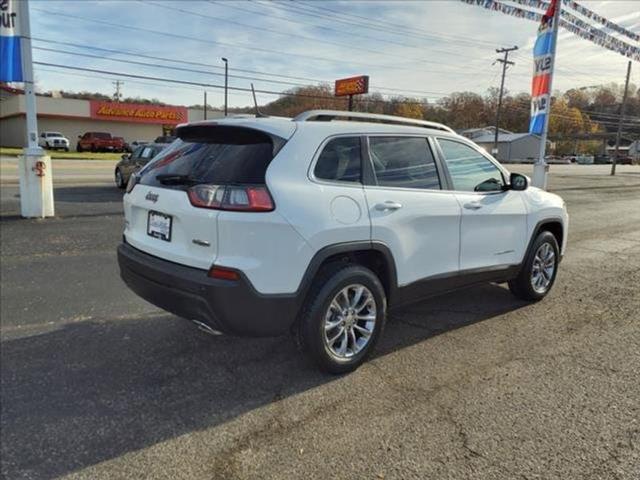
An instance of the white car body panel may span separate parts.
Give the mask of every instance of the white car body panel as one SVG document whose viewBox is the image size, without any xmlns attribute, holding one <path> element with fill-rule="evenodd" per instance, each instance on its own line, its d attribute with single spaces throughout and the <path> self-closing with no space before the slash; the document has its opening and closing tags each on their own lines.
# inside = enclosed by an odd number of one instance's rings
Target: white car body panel
<svg viewBox="0 0 640 480">
<path fill-rule="evenodd" d="M 561 255 L 565 254 L 568 236 L 569 217 L 564 200 L 560 196 L 543 190 L 536 187 L 530 187 L 521 193 L 528 210 L 528 223 L 527 238 L 531 238 L 537 225 L 541 222 L 549 220 L 555 220 L 561 222 L 563 226 L 563 238 L 560 247 Z"/>
<path fill-rule="evenodd" d="M 455 196 L 450 192 L 444 191 L 378 187 L 366 186 L 365 190 L 368 203 L 372 227 L 372 240 L 384 242 L 394 254 L 399 287 L 422 279 L 459 270 L 460 208 Z M 400 209 L 380 211 L 377 206 L 391 201 L 401 205 Z"/>
<path fill-rule="evenodd" d="M 287 221 L 277 211 L 262 213 L 220 211 L 218 218 L 218 254 L 215 264 L 241 270 L 249 279 L 255 290 L 262 294 L 278 294 L 295 292 L 309 263 L 315 252 Z"/>
<path fill-rule="evenodd" d="M 195 208 L 191 205 L 187 195 L 184 191 L 137 185 L 132 192 L 124 196 L 125 227 L 124 235 L 128 243 L 138 249 L 155 256 L 177 263 L 201 269 L 209 269 L 216 259 L 218 247 L 217 228 L 218 210 Z M 172 216 L 172 223 L 171 242 L 155 238 L 147 234 L 147 224 L 149 211 L 155 211 Z M 158 197 L 155 202 L 145 198 L 149 193 Z M 203 246 L 192 241 L 208 242 L 210 246 Z"/>
<path fill-rule="evenodd" d="M 320 138 L 316 135 L 308 135 L 313 132 L 299 130 L 273 161 L 267 171 L 267 185 L 273 196 L 278 210 L 311 246 L 316 251 L 333 244 L 352 241 L 370 241 L 370 221 L 367 214 L 367 207 L 362 184 L 334 183 L 313 181 L 307 176 L 313 159 L 319 154 L 318 148 L 325 138 Z"/>
<path fill-rule="evenodd" d="M 461 271 L 503 265 L 515 265 L 521 262 L 527 247 L 527 210 L 522 198 L 522 192 L 516 191 L 507 191 L 499 193 L 480 193 L 455 191 L 455 195 L 459 202 L 462 214 L 460 229 L 460 267 Z"/>
</svg>

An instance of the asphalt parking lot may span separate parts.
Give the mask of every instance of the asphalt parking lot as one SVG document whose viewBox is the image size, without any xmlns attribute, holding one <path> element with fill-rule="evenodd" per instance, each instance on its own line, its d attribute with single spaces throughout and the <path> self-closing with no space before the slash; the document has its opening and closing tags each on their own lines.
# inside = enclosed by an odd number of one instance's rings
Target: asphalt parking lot
<svg viewBox="0 0 640 480">
<path fill-rule="evenodd" d="M 282 478 L 391 479 L 640 479 L 640 166 L 620 166 L 616 177 L 608 176 L 608 166 L 551 166 L 550 189 L 565 197 L 571 217 L 568 250 L 552 293 L 537 305 L 517 301 L 503 286 L 487 285 L 433 299 L 394 313 L 374 358 L 350 376 L 336 377 L 318 373 L 296 350 L 290 338 L 250 339 L 207 336 L 185 321 L 160 311 L 132 294 L 119 279 L 115 253 L 122 231 L 121 192 L 112 185 L 112 162 L 54 161 L 56 219 L 20 220 L 15 160 L 1 158 L 0 259 L 1 476 L 5 478 L 186 478 L 209 479 Z M 508 166 L 513 171 L 531 173 L 531 166 Z"/>
</svg>

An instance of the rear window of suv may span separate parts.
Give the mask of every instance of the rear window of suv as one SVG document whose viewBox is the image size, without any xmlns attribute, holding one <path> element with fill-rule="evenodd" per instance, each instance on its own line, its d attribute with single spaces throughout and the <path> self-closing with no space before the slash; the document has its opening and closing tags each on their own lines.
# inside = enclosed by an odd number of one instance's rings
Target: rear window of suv
<svg viewBox="0 0 640 480">
<path fill-rule="evenodd" d="M 264 184 L 267 167 L 274 156 L 274 143 L 272 137 L 265 133 L 245 128 L 224 126 L 199 126 L 195 127 L 184 127 L 180 132 L 180 137 L 153 159 L 140 173 L 140 184 L 167 187 L 171 184 L 178 185 L 210 184 L 217 185 L 240 184 Z M 168 182 L 170 175 L 183 181 Z"/>
</svg>

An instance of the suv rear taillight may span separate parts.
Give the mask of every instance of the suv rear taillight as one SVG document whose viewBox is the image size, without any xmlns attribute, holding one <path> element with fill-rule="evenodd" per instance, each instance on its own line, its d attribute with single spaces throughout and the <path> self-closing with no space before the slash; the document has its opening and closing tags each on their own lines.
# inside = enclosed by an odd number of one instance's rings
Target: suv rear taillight
<svg viewBox="0 0 640 480">
<path fill-rule="evenodd" d="M 189 188 L 187 192 L 191 203 L 194 207 L 233 211 L 265 212 L 274 210 L 274 204 L 266 186 L 217 185 L 211 185 L 201 184 Z"/>
</svg>

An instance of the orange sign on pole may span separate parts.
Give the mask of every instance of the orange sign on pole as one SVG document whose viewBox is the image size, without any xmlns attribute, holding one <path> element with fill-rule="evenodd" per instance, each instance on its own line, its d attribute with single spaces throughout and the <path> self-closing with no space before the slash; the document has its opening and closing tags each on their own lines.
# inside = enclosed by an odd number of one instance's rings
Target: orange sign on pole
<svg viewBox="0 0 640 480">
<path fill-rule="evenodd" d="M 366 74 L 361 76 L 359 76 L 336 80 L 335 83 L 335 96 L 348 96 L 368 93 L 369 82 L 369 78 Z"/>
</svg>

